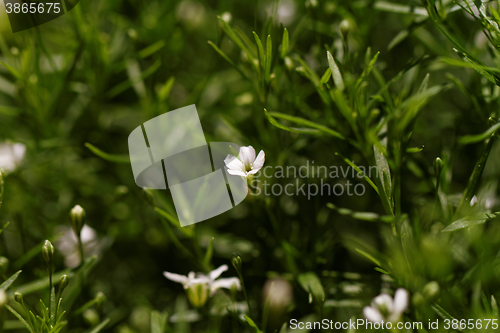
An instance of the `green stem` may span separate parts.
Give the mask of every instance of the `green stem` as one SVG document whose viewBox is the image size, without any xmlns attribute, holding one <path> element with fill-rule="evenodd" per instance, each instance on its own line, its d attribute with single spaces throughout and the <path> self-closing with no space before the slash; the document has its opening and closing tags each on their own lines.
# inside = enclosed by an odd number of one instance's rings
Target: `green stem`
<svg viewBox="0 0 500 333">
<path fill-rule="evenodd" d="M 48 307 L 49 321 L 51 317 L 52 299 L 52 291 L 53 287 L 52 274 L 52 262 L 51 259 L 48 263 L 49 277 L 49 298 Z"/>
<path fill-rule="evenodd" d="M 81 262 L 80 260 L 80 265 L 83 265 L 84 261 L 84 255 L 83 246 L 80 235 L 78 235 L 78 243 L 80 256 Z"/>
<path fill-rule="evenodd" d="M 249 312 L 250 315 L 252 319 L 256 319 L 253 315 L 252 309 L 250 305 L 250 303 L 245 286 L 242 274 L 241 274 L 240 270 L 237 270 L 238 275 L 241 282 L 242 287 L 247 304 Z"/>
</svg>

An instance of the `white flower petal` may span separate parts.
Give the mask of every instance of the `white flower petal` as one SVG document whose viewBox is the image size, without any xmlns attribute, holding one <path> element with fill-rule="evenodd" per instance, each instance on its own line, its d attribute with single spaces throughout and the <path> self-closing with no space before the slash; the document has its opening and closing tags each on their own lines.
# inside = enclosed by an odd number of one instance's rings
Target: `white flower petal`
<svg viewBox="0 0 500 333">
<path fill-rule="evenodd" d="M 245 169 L 244 165 L 240 160 L 233 156 L 235 158 L 229 159 L 228 160 L 229 155 L 227 156 L 225 160 L 225 163 L 228 169 L 236 171 L 244 171 Z M 226 162 L 227 161 L 229 162 Z"/>
<path fill-rule="evenodd" d="M 383 318 L 379 311 L 376 309 L 372 307 L 366 307 L 363 309 L 363 313 L 366 319 L 372 322 L 380 322 L 384 319 Z"/>
<path fill-rule="evenodd" d="M 265 154 L 263 150 L 261 150 L 258 155 L 254 162 L 253 163 L 253 168 L 251 169 L 257 169 L 257 171 L 261 169 L 264 164 L 265 160 Z"/>
<path fill-rule="evenodd" d="M 379 309 L 386 309 L 387 313 L 392 313 L 393 311 L 393 300 L 391 296 L 387 294 L 381 294 L 373 299 L 372 303 L 372 307 Z"/>
<path fill-rule="evenodd" d="M 172 281 L 180 283 L 184 285 L 188 282 L 188 277 L 186 276 L 181 275 L 173 273 L 167 272 L 163 272 L 163 273 L 166 278 Z"/>
<path fill-rule="evenodd" d="M 247 165 L 251 165 L 255 160 L 255 149 L 251 146 L 247 146 L 249 147 L 240 147 L 239 156 L 240 159 L 243 164 Z"/>
<path fill-rule="evenodd" d="M 224 162 L 226 166 L 230 163 L 235 159 L 236 159 L 236 156 L 229 154 L 228 154 L 224 160 Z"/>
<path fill-rule="evenodd" d="M 241 176 L 245 177 L 248 175 L 244 172 L 239 170 L 235 170 L 229 169 L 227 171 L 230 175 Z"/>
<path fill-rule="evenodd" d="M 206 276 L 202 276 L 194 279 L 190 279 L 185 285 L 185 288 L 187 288 L 193 285 L 202 284 L 206 284 L 207 286 L 211 284 L 211 280 L 207 277 Z"/>
<path fill-rule="evenodd" d="M 217 289 L 222 288 L 231 289 L 234 285 L 239 290 L 241 290 L 241 286 L 240 281 L 238 278 L 234 277 L 230 278 L 222 278 L 215 281 L 211 284 L 211 291 L 212 293 L 216 291 Z"/>
<path fill-rule="evenodd" d="M 401 288 L 400 288 L 396 290 L 394 298 L 394 305 L 393 312 L 396 313 L 402 313 L 407 309 L 408 305 L 408 297 L 409 299 L 408 293 L 405 289 Z"/>
<path fill-rule="evenodd" d="M 210 272 L 209 275 L 210 280 L 214 281 L 216 279 L 220 276 L 223 272 L 228 270 L 228 266 L 224 264 L 218 268 Z"/>
</svg>

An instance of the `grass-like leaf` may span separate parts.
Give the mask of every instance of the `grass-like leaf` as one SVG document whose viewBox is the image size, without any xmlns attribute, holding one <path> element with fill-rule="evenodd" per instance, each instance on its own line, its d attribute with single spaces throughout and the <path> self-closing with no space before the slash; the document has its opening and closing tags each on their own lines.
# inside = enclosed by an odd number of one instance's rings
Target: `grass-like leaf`
<svg viewBox="0 0 500 333">
<path fill-rule="evenodd" d="M 441 231 L 443 232 L 448 232 L 469 227 L 487 222 L 487 221 L 496 217 L 500 215 L 500 211 L 496 213 L 488 214 L 489 213 L 478 214 L 464 217 L 452 223 L 448 226 Z"/>
<path fill-rule="evenodd" d="M 492 126 L 486 131 L 480 134 L 474 135 L 468 135 L 461 137 L 458 141 L 459 143 L 464 145 L 469 144 L 471 144 L 483 141 L 489 138 L 489 137 L 500 129 L 500 122 L 499 122 Z"/>
<path fill-rule="evenodd" d="M 301 286 L 306 292 L 311 294 L 316 302 L 320 303 L 324 302 L 325 298 L 325 293 L 321 282 L 317 276 L 314 272 L 307 272 L 298 275 L 297 280 Z"/>
<path fill-rule="evenodd" d="M 329 66 L 331 70 L 333 78 L 336 88 L 340 90 L 341 91 L 343 91 L 345 86 L 344 84 L 344 80 L 343 79 L 339 68 L 333 57 L 329 51 L 327 51 L 327 55 Z"/>
<path fill-rule="evenodd" d="M 29 332 L 34 333 L 33 329 L 32 328 L 21 315 L 10 306 L 6 304 L 5 306 L 13 315 L 17 317 L 20 322 L 27 328 Z"/>
<path fill-rule="evenodd" d="M 17 278 L 22 271 L 20 270 L 19 270 L 0 285 L 0 289 L 6 291 L 12 284 Z"/>
<path fill-rule="evenodd" d="M 89 143 L 85 143 L 85 147 L 86 147 L 96 155 L 102 158 L 107 161 L 111 162 L 120 163 L 130 163 L 130 157 L 127 155 L 115 155 L 107 153 L 103 151 Z"/>
</svg>

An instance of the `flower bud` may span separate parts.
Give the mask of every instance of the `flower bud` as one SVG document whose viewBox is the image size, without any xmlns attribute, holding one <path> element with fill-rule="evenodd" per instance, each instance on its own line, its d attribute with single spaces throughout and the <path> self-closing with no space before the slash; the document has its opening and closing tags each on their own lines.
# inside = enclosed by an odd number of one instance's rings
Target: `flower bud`
<svg viewBox="0 0 500 333">
<path fill-rule="evenodd" d="M 14 295 L 14 300 L 19 303 L 22 303 L 23 301 L 23 296 L 20 292 L 16 291 Z"/>
<path fill-rule="evenodd" d="M 222 20 L 229 24 L 232 20 L 232 14 L 229 12 L 224 12 L 220 17 Z"/>
<path fill-rule="evenodd" d="M 414 306 L 421 306 L 425 304 L 425 300 L 424 296 L 419 292 L 417 292 L 413 295 L 412 300 L 412 302 Z"/>
<path fill-rule="evenodd" d="M 105 303 L 107 299 L 103 292 L 98 292 L 95 297 L 96 304 L 99 306 L 101 306 Z"/>
<path fill-rule="evenodd" d="M 239 275 L 241 272 L 242 264 L 242 260 L 240 255 L 236 253 L 233 253 L 232 258 L 231 260 L 232 264 L 235 268 Z"/>
<path fill-rule="evenodd" d="M 85 222 L 85 215 L 86 217 L 85 211 L 80 205 L 76 205 L 76 206 L 72 208 L 70 214 L 72 225 L 72 227 L 77 237 L 80 237 L 80 234 L 83 226 Z"/>
<path fill-rule="evenodd" d="M 59 292 L 61 292 L 61 294 L 64 289 L 65 289 L 68 284 L 68 279 L 67 275 L 63 275 L 60 279 L 59 286 Z"/>
<path fill-rule="evenodd" d="M 444 164 L 442 160 L 438 157 L 437 157 L 434 162 L 434 169 L 436 177 L 439 177 L 443 168 Z"/>
<path fill-rule="evenodd" d="M 53 255 L 54 253 L 54 248 L 53 246 L 49 240 L 46 240 L 42 248 L 42 253 L 44 257 L 44 258 L 49 264 L 52 260 Z"/>
<path fill-rule="evenodd" d="M 0 257 L 0 274 L 4 274 L 7 270 L 9 265 L 9 260 L 5 257 Z"/>
<path fill-rule="evenodd" d="M 423 294 L 426 299 L 430 300 L 437 296 L 440 290 L 440 288 L 438 282 L 434 281 L 432 281 L 425 285 L 422 291 Z"/>
<path fill-rule="evenodd" d="M 345 19 L 341 21 L 340 26 L 340 31 L 344 39 L 346 39 L 348 35 L 351 30 L 351 26 L 350 22 L 346 19 Z"/>
<path fill-rule="evenodd" d="M 0 289 L 0 308 L 3 308 L 6 303 L 7 305 L 8 299 L 7 293 L 4 290 Z"/>
</svg>

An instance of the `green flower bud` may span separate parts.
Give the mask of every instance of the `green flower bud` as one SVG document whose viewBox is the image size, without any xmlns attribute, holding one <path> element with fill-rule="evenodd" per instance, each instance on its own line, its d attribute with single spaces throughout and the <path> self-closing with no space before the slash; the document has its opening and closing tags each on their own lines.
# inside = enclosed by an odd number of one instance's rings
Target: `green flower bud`
<svg viewBox="0 0 500 333">
<path fill-rule="evenodd" d="M 346 39 L 348 35 L 351 30 L 351 26 L 350 22 L 346 19 L 345 19 L 341 21 L 340 26 L 340 31 L 344 39 Z"/>
<path fill-rule="evenodd" d="M 106 296 L 102 292 L 98 292 L 95 297 L 96 304 L 99 306 L 100 306 L 106 302 L 107 300 Z"/>
<path fill-rule="evenodd" d="M 68 279 L 67 275 L 63 275 L 60 279 L 59 286 L 59 292 L 61 292 L 61 294 L 64 289 L 65 289 L 68 284 Z"/>
<path fill-rule="evenodd" d="M 22 303 L 23 301 L 23 296 L 20 292 L 16 291 L 14 295 L 14 300 L 19 303 Z"/>
<path fill-rule="evenodd" d="M 50 241 L 48 240 L 46 240 L 42 248 L 42 253 L 47 263 L 49 263 L 53 260 L 52 259 L 54 252 L 54 248 Z"/>
<path fill-rule="evenodd" d="M 422 291 L 423 294 L 426 299 L 431 300 L 436 297 L 439 293 L 440 289 L 439 285 L 436 281 L 432 281 L 425 285 Z"/>
<path fill-rule="evenodd" d="M 80 237 L 81 230 L 85 222 L 85 216 L 86 218 L 85 210 L 79 205 L 77 205 L 71 209 L 70 216 L 72 224 L 72 227 L 77 237 Z"/>
<path fill-rule="evenodd" d="M 439 177 L 443 168 L 444 164 L 442 160 L 438 157 L 437 157 L 434 162 L 434 169 L 436 177 Z"/>
<path fill-rule="evenodd" d="M 240 275 L 241 271 L 242 265 L 242 260 L 240 255 L 236 253 L 233 253 L 231 261 L 233 266 L 234 266 L 236 270 Z"/>
<path fill-rule="evenodd" d="M 0 289 L 0 308 L 3 308 L 6 303 L 7 305 L 8 299 L 7 293 L 3 290 Z"/>
<path fill-rule="evenodd" d="M 99 316 L 99 315 L 96 310 L 92 309 L 86 309 L 83 313 L 82 315 L 85 321 L 92 326 L 98 325 L 100 321 Z"/>
<path fill-rule="evenodd" d="M 418 307 L 424 305 L 425 303 L 425 299 L 423 295 L 419 292 L 417 292 L 413 295 L 412 300 L 412 302 L 414 306 Z"/>
<path fill-rule="evenodd" d="M 9 260 L 5 257 L 0 257 L 0 274 L 4 274 L 7 270 L 9 265 Z"/>
</svg>

